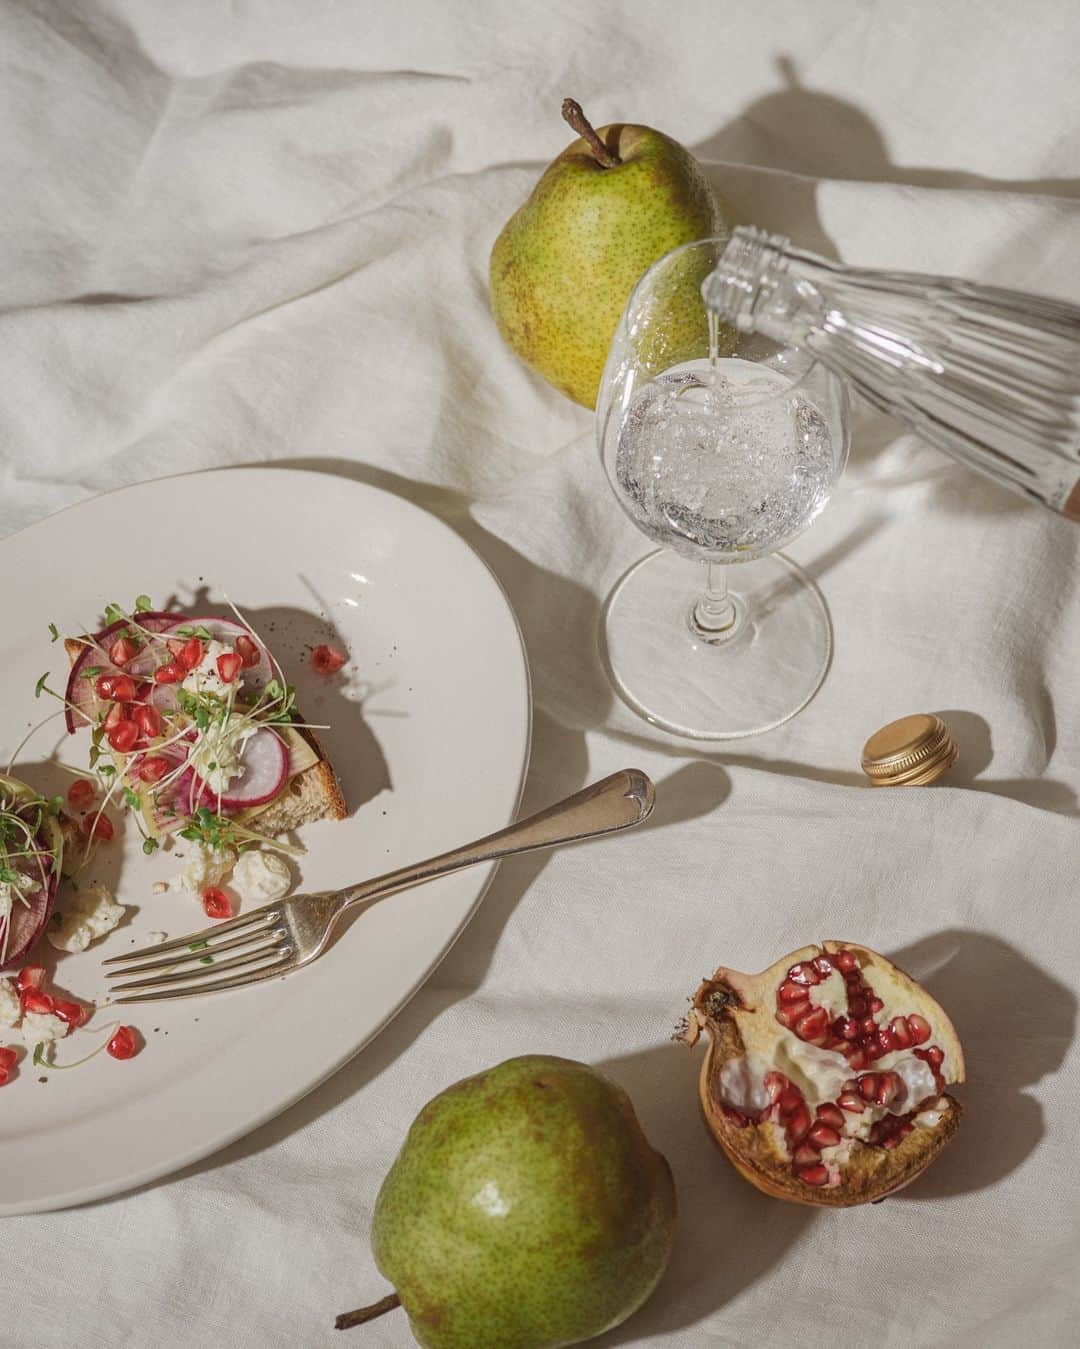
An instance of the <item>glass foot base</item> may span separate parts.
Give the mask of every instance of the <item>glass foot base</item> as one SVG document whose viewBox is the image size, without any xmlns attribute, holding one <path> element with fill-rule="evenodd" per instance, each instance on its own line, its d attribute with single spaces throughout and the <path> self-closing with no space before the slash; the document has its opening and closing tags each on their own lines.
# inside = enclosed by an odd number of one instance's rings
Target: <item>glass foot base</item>
<svg viewBox="0 0 1080 1349">
<path fill-rule="evenodd" d="M 729 568 L 728 575 L 738 621 L 722 634 L 700 633 L 693 620 L 695 603 L 705 583 L 705 567 L 661 549 L 641 559 L 622 576 L 607 599 L 601 621 L 600 650 L 610 679 L 620 697 L 643 719 L 672 733 L 695 739 L 727 740 L 758 734 L 779 726 L 803 709 L 822 685 L 832 657 L 832 631 L 828 610 L 819 588 L 795 562 L 780 553 Z"/>
</svg>

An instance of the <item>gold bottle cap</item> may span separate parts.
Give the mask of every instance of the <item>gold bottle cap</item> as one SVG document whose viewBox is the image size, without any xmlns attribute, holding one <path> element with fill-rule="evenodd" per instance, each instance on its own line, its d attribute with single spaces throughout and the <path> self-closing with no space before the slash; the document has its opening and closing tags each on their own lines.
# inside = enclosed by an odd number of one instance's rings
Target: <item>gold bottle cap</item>
<svg viewBox="0 0 1080 1349">
<path fill-rule="evenodd" d="M 929 784 L 942 776 L 957 760 L 958 748 L 945 723 L 934 714 L 914 714 L 899 719 L 879 729 L 867 740 L 862 753 L 862 769 L 874 786 Z"/>
</svg>

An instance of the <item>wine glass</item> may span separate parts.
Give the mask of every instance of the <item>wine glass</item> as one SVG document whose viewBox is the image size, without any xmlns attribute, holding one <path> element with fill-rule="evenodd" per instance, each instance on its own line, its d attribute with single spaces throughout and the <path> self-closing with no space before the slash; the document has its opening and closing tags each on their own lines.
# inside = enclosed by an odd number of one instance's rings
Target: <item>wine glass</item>
<svg viewBox="0 0 1080 1349">
<path fill-rule="evenodd" d="M 604 606 L 601 649 L 614 688 L 638 715 L 669 731 L 693 738 L 723 740 L 759 733 L 780 725 L 805 707 L 825 679 L 832 650 L 831 624 L 823 596 L 804 570 L 778 550 L 808 527 L 824 508 L 846 461 L 849 443 L 847 394 L 843 383 L 805 353 L 758 336 L 745 337 L 721 326 L 702 300 L 701 285 L 716 265 L 728 239 L 712 238 L 678 247 L 653 264 L 632 292 L 609 352 L 597 405 L 597 437 L 607 477 L 623 509 L 638 528 L 663 547 L 638 561 L 618 582 Z"/>
</svg>

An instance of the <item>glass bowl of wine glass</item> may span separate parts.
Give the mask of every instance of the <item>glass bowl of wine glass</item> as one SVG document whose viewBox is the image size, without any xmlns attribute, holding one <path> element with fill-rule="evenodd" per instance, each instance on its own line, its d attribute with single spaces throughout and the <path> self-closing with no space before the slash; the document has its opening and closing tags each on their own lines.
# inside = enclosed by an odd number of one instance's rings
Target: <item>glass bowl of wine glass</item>
<svg viewBox="0 0 1080 1349">
<path fill-rule="evenodd" d="M 720 325 L 701 297 L 701 285 L 719 261 L 728 239 L 712 238 L 681 246 L 656 261 L 637 284 L 614 336 L 597 403 L 597 437 L 605 470 L 616 498 L 635 526 L 660 547 L 635 563 L 619 580 L 605 603 L 601 627 L 602 656 L 616 691 L 635 712 L 662 729 L 692 738 L 724 740 L 765 732 L 790 719 L 809 702 L 825 678 L 831 658 L 832 632 L 826 603 L 810 575 L 779 550 L 809 527 L 825 507 L 848 456 L 849 436 L 848 400 L 844 384 L 807 354 L 757 335 L 746 337 Z"/>
</svg>

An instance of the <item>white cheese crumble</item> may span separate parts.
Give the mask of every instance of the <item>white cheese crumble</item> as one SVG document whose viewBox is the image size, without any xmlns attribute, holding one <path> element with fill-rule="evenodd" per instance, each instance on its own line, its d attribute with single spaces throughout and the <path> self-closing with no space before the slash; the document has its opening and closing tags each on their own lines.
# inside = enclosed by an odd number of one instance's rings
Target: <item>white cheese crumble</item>
<svg viewBox="0 0 1080 1349">
<path fill-rule="evenodd" d="M 291 889 L 292 879 L 288 864 L 277 854 L 248 849 L 242 853 L 236 865 L 231 882 L 242 900 L 249 903 L 267 903 L 283 897 Z"/>
<path fill-rule="evenodd" d="M 95 884 L 84 890 L 66 892 L 58 904 L 53 920 L 48 926 L 46 934 L 51 945 L 60 951 L 79 952 L 86 950 L 92 941 L 105 935 L 118 926 L 125 912 L 125 906 L 117 902 L 107 887 L 101 884 Z"/>
<path fill-rule="evenodd" d="M 21 1002 L 14 981 L 6 977 L 0 979 L 0 1026 L 15 1027 L 19 1024 L 22 1014 Z"/>
<path fill-rule="evenodd" d="M 181 683 L 181 687 L 191 693 L 208 693 L 223 698 L 227 696 L 231 684 L 221 679 L 217 666 L 217 658 L 223 654 L 232 653 L 233 649 L 215 638 L 203 643 L 204 649 L 202 662 L 188 673 Z"/>
<path fill-rule="evenodd" d="M 220 885 L 230 873 L 236 861 L 236 851 L 227 848 L 213 849 L 204 843 L 197 841 L 188 846 L 188 860 L 183 873 L 172 882 L 185 890 L 198 893 L 210 886 Z"/>
<path fill-rule="evenodd" d="M 50 1043 L 65 1037 L 69 1030 L 69 1023 L 55 1014 L 27 1012 L 23 1017 L 20 1029 L 27 1045 L 32 1046 L 41 1043 Z"/>
</svg>

